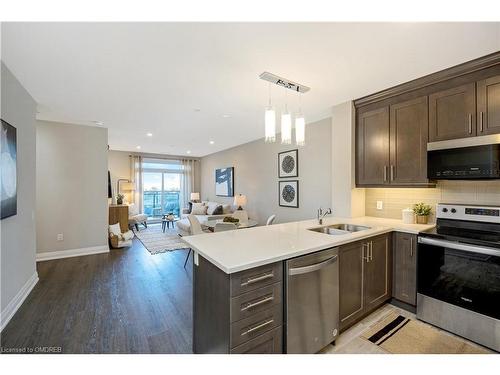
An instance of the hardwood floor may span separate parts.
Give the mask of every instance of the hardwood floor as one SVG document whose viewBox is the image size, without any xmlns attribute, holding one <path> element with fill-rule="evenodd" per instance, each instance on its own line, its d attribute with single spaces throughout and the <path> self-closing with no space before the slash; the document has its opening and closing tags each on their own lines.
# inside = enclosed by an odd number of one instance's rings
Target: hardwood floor
<svg viewBox="0 0 500 375">
<path fill-rule="evenodd" d="M 151 256 L 139 240 L 135 239 L 130 249 L 114 249 L 109 253 L 41 262 L 36 265 L 40 280 L 29 296 L 1 334 L 0 343 L 3 348 L 61 347 L 62 353 L 192 353 L 192 257 L 185 270 L 183 264 L 188 250 L 179 250 Z"/>
</svg>

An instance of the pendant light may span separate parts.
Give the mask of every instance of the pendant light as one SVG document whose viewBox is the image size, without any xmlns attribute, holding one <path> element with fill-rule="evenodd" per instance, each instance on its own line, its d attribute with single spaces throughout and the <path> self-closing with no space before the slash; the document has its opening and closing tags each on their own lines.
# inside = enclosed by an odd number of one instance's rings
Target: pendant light
<svg viewBox="0 0 500 375">
<path fill-rule="evenodd" d="M 296 144 L 299 146 L 304 146 L 305 144 L 305 119 L 302 113 L 301 108 L 301 95 L 299 92 L 299 111 L 296 116 L 295 119 L 295 136 Z"/>
<path fill-rule="evenodd" d="M 281 116 L 281 143 L 284 144 L 291 144 L 292 136 L 292 122 L 291 115 L 288 111 L 287 105 L 285 103 L 285 109 Z"/>
<path fill-rule="evenodd" d="M 269 98 L 268 105 L 265 110 L 265 143 L 274 143 L 276 139 L 276 114 L 274 109 L 271 103 L 271 84 L 269 84 Z"/>
</svg>

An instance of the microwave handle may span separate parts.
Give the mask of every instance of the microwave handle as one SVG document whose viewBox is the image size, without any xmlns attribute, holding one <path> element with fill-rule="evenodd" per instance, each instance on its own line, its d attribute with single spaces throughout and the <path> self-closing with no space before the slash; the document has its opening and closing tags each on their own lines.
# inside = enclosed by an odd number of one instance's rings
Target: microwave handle
<svg viewBox="0 0 500 375">
<path fill-rule="evenodd" d="M 433 246 L 445 247 L 447 248 L 469 252 L 482 254 L 500 257 L 500 249 L 497 249 L 480 246 L 461 243 L 457 242 L 442 240 L 435 239 L 424 237 L 418 237 L 418 243 L 425 244 Z"/>
</svg>

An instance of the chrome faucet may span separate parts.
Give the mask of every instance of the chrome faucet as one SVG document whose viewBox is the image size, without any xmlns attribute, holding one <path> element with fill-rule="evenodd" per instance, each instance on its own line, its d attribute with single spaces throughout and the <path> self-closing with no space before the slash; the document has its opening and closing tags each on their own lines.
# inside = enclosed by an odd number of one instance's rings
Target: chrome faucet
<svg viewBox="0 0 500 375">
<path fill-rule="evenodd" d="M 331 208 L 329 208 L 323 212 L 323 209 L 320 207 L 317 212 L 317 216 L 319 225 L 322 225 L 323 223 L 323 218 L 327 215 L 331 215 L 332 213 L 332 212 Z"/>
</svg>

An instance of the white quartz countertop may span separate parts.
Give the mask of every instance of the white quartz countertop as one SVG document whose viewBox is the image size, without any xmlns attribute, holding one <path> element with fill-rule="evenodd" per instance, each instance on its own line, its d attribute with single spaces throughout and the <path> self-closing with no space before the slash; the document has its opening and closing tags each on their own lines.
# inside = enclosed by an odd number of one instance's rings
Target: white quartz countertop
<svg viewBox="0 0 500 375">
<path fill-rule="evenodd" d="M 433 228 L 434 224 L 425 225 L 417 224 L 405 224 L 400 220 L 369 217 L 348 218 L 326 217 L 323 221 L 323 226 L 343 223 L 368 226 L 370 229 L 343 235 L 329 235 L 308 230 L 320 226 L 316 220 L 309 220 L 214 233 L 210 233 L 183 237 L 184 241 L 197 253 L 228 274 L 279 261 L 352 242 L 376 235 L 396 231 L 416 234 L 427 229 Z"/>
</svg>

